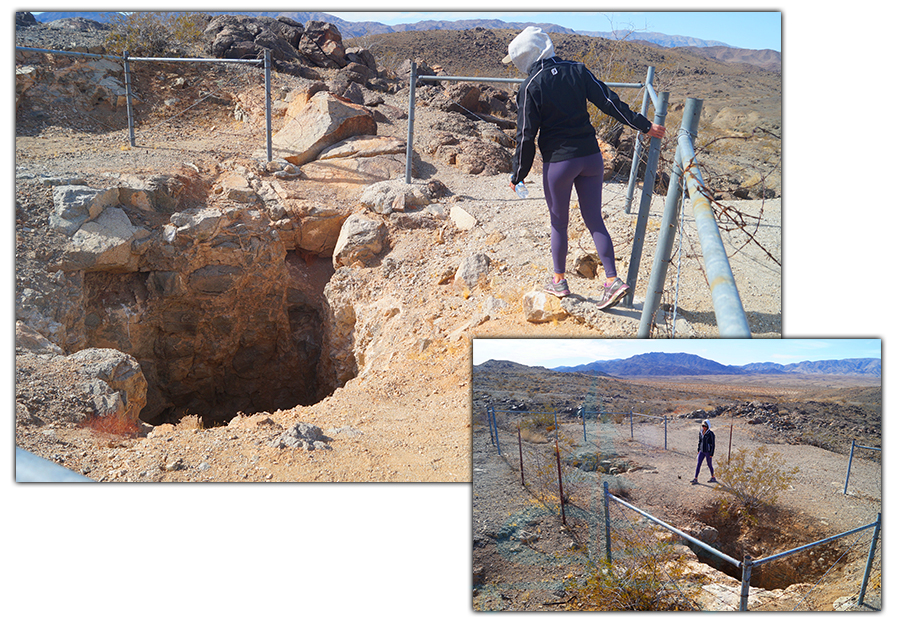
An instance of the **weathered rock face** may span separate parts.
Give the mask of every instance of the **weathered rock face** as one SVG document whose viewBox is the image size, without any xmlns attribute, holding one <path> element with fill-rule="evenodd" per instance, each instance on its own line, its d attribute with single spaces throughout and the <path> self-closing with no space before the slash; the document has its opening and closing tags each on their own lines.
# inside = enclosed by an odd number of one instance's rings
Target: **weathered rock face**
<svg viewBox="0 0 900 634">
<path fill-rule="evenodd" d="M 349 138 L 364 135 L 376 135 L 377 126 L 370 112 L 364 108 L 336 97 L 330 93 L 322 91 L 315 94 L 299 112 L 288 111 L 286 124 L 272 137 L 273 150 L 293 164 L 300 166 L 315 160 L 322 151 L 339 142 Z"/>
<path fill-rule="evenodd" d="M 273 225 L 273 216 L 285 208 L 276 191 L 267 206 L 260 178 L 247 170 L 234 169 L 216 180 L 204 205 L 183 207 L 197 197 L 183 194 L 204 189 L 195 184 L 165 177 L 103 189 L 74 184 L 57 187 L 51 226 L 70 237 L 59 265 L 66 298 L 55 311 L 55 327 L 48 324 L 39 299 L 23 292 L 17 311 L 24 324 L 36 332 L 50 331 L 69 350 L 112 348 L 136 360 L 148 385 L 140 417 L 147 422 L 161 421 L 186 411 L 204 411 L 214 419 L 230 418 L 235 412 L 277 408 L 312 402 L 331 389 L 318 381 L 317 368 L 322 342 L 322 292 L 331 272 L 330 260 L 319 257 L 307 262 L 294 251 L 297 241 L 285 242 Z M 335 235 L 340 229 L 339 222 L 331 230 Z"/>
<path fill-rule="evenodd" d="M 136 425 L 146 403 L 147 382 L 140 366 L 134 358 L 118 350 L 89 348 L 68 355 L 22 323 L 16 323 L 17 421 L 32 423 L 57 422 L 53 419 L 69 417 L 73 422 L 82 422 L 89 417 L 117 416 Z M 61 415 L 52 407 L 46 407 L 44 400 L 46 393 L 61 394 L 67 398 L 65 413 Z M 50 420 L 43 420 L 50 413 Z"/>
<path fill-rule="evenodd" d="M 272 51 L 272 59 L 278 70 L 309 78 L 317 78 L 317 74 L 310 67 L 338 69 L 345 67 L 349 63 L 343 44 L 341 34 L 333 24 L 315 21 L 302 25 L 288 18 L 253 17 L 236 15 L 224 15 L 213 18 L 207 26 L 204 33 L 209 42 L 208 49 L 213 56 L 226 59 L 261 59 L 266 49 Z M 357 53 L 353 59 L 366 61 L 365 55 Z"/>
</svg>

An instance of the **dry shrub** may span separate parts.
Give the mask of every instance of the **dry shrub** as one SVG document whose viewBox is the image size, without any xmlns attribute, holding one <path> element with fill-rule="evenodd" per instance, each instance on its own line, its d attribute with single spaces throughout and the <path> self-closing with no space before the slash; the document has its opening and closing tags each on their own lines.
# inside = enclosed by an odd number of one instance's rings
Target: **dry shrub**
<svg viewBox="0 0 900 634">
<path fill-rule="evenodd" d="M 546 435 L 538 431 L 528 428 L 521 429 L 521 437 L 523 441 L 536 444 L 543 444 L 548 442 Z"/>
<path fill-rule="evenodd" d="M 133 438 L 139 436 L 139 428 L 136 420 L 129 418 L 122 414 L 116 413 L 115 414 L 99 415 L 93 415 L 86 418 L 82 424 L 85 427 L 96 433 Z"/>
<path fill-rule="evenodd" d="M 615 534 L 616 544 L 622 554 L 616 557 L 610 562 L 603 561 L 585 580 L 569 588 L 577 597 L 576 605 L 578 610 L 619 611 L 684 611 L 697 609 L 692 590 L 679 586 L 678 581 L 686 576 L 685 556 L 677 553 L 671 543 L 661 541 L 652 537 L 649 531 L 636 529 Z"/>
<path fill-rule="evenodd" d="M 724 465 L 717 466 L 717 489 L 727 494 L 719 499 L 719 511 L 726 516 L 735 516 L 748 523 L 755 523 L 759 512 L 762 508 L 774 506 L 780 493 L 788 489 L 795 476 L 799 473 L 799 467 L 785 468 L 782 455 L 777 452 L 768 452 L 766 446 L 759 446 L 752 452 L 742 448 L 733 453 L 729 462 Z"/>
<path fill-rule="evenodd" d="M 178 422 L 176 426 L 176 430 L 200 430 L 204 429 L 204 423 L 202 417 L 195 415 L 184 415 Z"/>
</svg>

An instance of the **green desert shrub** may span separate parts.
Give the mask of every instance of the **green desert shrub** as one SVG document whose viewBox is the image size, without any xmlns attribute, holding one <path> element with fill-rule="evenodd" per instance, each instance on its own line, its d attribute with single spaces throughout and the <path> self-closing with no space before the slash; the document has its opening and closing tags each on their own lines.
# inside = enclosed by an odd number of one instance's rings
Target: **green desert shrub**
<svg viewBox="0 0 900 634">
<path fill-rule="evenodd" d="M 769 452 L 765 446 L 760 446 L 754 450 L 740 449 L 733 453 L 729 462 L 716 466 L 717 489 L 723 493 L 718 502 L 720 512 L 728 516 L 736 516 L 745 521 L 755 522 L 759 511 L 765 507 L 770 507 L 775 505 L 779 495 L 790 487 L 793 480 L 799 472 L 799 467 L 788 468 L 780 452 Z"/>
</svg>

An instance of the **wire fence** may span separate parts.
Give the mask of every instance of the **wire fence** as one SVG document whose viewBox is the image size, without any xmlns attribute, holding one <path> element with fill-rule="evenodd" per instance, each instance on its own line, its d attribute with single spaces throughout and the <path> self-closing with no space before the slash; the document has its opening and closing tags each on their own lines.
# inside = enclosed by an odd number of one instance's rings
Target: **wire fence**
<svg viewBox="0 0 900 634">
<path fill-rule="evenodd" d="M 879 447 L 870 447 L 857 444 L 855 438 L 852 441 L 847 470 L 843 492 L 844 496 L 847 494 L 855 451 L 858 447 L 860 449 L 881 452 L 883 448 Z"/>
<path fill-rule="evenodd" d="M 619 455 L 615 447 L 623 442 L 632 442 L 663 450 L 667 449 L 667 417 L 636 413 L 632 411 L 592 410 L 585 408 L 566 413 L 551 411 L 506 411 L 489 408 L 486 414 L 493 442 L 498 454 L 519 471 L 521 482 L 541 500 L 558 503 L 561 497 L 583 502 L 589 509 L 598 490 L 598 476 L 623 474 L 641 467 Z"/>
<path fill-rule="evenodd" d="M 819 611 L 823 596 L 826 602 L 832 599 L 833 591 L 830 585 L 844 581 L 847 574 L 839 565 L 849 562 L 866 561 L 865 567 L 851 571 L 860 586 L 853 605 L 874 607 L 864 601 L 870 587 L 881 591 L 880 512 L 873 523 L 777 554 L 754 560 L 748 554 L 740 561 L 668 525 L 664 522 L 612 495 L 608 499 L 617 503 L 604 505 L 609 515 L 606 555 L 609 561 L 619 561 L 632 568 L 646 568 L 648 559 L 652 558 L 654 575 L 676 602 L 696 609 L 702 604 L 699 590 L 684 583 L 684 579 L 690 576 L 685 556 L 672 546 L 679 538 L 693 550 L 701 561 L 721 570 L 741 582 L 740 586 L 729 583 L 709 584 L 708 592 L 714 596 L 701 599 L 705 609 L 752 611 Z M 665 535 L 651 529 L 651 525 L 663 528 L 672 534 Z M 788 588 L 793 591 L 788 594 L 773 591 Z M 879 600 L 873 609 L 881 609 Z"/>
<path fill-rule="evenodd" d="M 126 153 L 137 148 L 164 152 L 169 149 L 202 157 L 212 155 L 221 159 L 244 156 L 252 149 L 265 151 L 268 159 L 272 158 L 272 116 L 285 117 L 285 89 L 272 89 L 272 74 L 265 60 L 240 60 L 112 56 L 68 51 L 16 47 L 18 65 L 40 69 L 33 86 L 26 88 L 24 102 L 28 106 L 16 115 L 22 133 L 37 135 L 49 125 L 101 136 L 92 140 L 122 150 L 121 161 L 140 163 L 139 152 Z M 68 59 L 72 62 L 66 66 L 60 59 Z"/>
<path fill-rule="evenodd" d="M 867 588 L 881 589 L 880 515 L 870 524 L 755 561 L 748 555 L 741 559 L 727 554 L 624 501 L 631 489 L 623 475 L 642 467 L 623 457 L 615 448 L 634 442 L 655 451 L 668 451 L 668 417 L 626 411 L 590 410 L 588 406 L 567 412 L 552 411 L 497 410 L 488 405 L 480 419 L 490 434 L 491 446 L 515 474 L 521 486 L 548 511 L 556 514 L 578 540 L 581 554 L 595 573 L 586 587 L 610 609 L 633 610 L 818 610 L 831 594 L 833 584 L 846 581 L 848 565 L 859 588 L 855 606 L 865 606 Z M 700 560 L 732 577 L 734 582 L 713 584 L 705 592 L 689 581 L 699 573 L 691 567 L 692 556 L 678 546 L 687 545 Z M 790 587 L 791 593 L 775 592 Z"/>
</svg>

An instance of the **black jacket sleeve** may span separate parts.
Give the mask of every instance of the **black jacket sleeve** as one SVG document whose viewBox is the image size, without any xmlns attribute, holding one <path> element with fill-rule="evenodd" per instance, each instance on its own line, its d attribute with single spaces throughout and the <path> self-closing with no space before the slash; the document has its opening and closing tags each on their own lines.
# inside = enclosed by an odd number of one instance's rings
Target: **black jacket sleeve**
<svg viewBox="0 0 900 634">
<path fill-rule="evenodd" d="M 536 155 L 536 138 L 538 133 L 540 117 L 538 113 L 539 109 L 534 96 L 523 87 L 518 96 L 518 100 L 516 147 L 513 157 L 513 170 L 511 179 L 513 183 L 518 183 L 524 180 L 532 168 L 534 159 Z"/>
<path fill-rule="evenodd" d="M 644 133 L 649 132 L 652 124 L 643 114 L 633 112 L 627 105 L 622 102 L 616 93 L 612 91 L 609 87 L 598 79 L 585 66 L 584 71 L 588 76 L 586 80 L 588 99 L 604 113 L 614 118 L 620 122 Z"/>
</svg>

